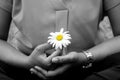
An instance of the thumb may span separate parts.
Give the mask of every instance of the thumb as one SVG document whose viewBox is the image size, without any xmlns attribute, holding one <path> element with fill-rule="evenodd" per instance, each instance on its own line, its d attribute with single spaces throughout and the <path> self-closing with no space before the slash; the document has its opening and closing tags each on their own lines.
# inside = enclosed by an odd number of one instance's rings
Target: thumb
<svg viewBox="0 0 120 80">
<path fill-rule="evenodd" d="M 53 63 L 69 63 L 73 61 L 72 55 L 66 54 L 68 55 L 54 57 L 52 60 Z"/>
<path fill-rule="evenodd" d="M 53 58 L 60 55 L 61 54 L 61 50 L 59 49 L 58 49 L 52 53 L 52 54 L 47 58 L 50 62 L 52 59 Z"/>
<path fill-rule="evenodd" d="M 37 52 L 39 52 L 43 53 L 47 50 L 52 49 L 52 46 L 50 44 L 46 43 L 43 44 L 39 45 L 35 48 L 36 53 Z"/>
</svg>

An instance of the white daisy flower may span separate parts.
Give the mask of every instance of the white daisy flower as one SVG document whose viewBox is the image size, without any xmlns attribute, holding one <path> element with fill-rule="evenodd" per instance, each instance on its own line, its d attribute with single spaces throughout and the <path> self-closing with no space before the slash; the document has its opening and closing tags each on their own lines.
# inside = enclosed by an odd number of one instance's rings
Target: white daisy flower
<svg viewBox="0 0 120 80">
<path fill-rule="evenodd" d="M 54 32 L 56 33 L 51 32 L 49 37 L 47 38 L 49 39 L 48 42 L 49 43 L 54 47 L 56 48 L 54 49 L 58 49 L 58 48 L 62 49 L 63 47 L 67 47 L 71 42 L 70 43 L 70 39 L 72 39 L 70 34 L 69 33 L 68 35 L 69 31 L 65 31 L 64 33 L 64 28 L 61 28 L 60 32 Z"/>
</svg>

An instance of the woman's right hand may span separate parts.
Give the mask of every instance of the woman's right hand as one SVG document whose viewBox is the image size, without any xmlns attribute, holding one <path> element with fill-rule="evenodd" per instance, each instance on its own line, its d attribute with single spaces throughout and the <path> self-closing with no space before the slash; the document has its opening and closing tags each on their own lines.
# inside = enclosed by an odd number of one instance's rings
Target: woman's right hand
<svg viewBox="0 0 120 80">
<path fill-rule="evenodd" d="M 39 66 L 45 69 L 49 69 L 52 63 L 51 62 L 52 58 L 59 55 L 61 51 L 60 49 L 59 49 L 55 51 L 51 54 L 50 54 L 48 57 L 46 52 L 45 54 L 46 51 L 52 49 L 51 45 L 47 43 L 39 45 L 38 45 L 33 51 L 29 57 L 29 64 L 32 66 L 30 67 Z"/>
</svg>

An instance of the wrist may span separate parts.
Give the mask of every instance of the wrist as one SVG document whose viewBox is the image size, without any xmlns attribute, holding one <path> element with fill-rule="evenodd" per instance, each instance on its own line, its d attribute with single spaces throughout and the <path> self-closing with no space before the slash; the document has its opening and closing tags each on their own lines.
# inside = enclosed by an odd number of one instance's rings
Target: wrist
<svg viewBox="0 0 120 80">
<path fill-rule="evenodd" d="M 82 52 L 78 53 L 76 51 L 76 58 L 77 56 L 76 61 L 79 62 L 77 63 L 81 65 L 82 63 L 82 65 L 86 63 L 87 62 L 87 58 L 86 57 Z"/>
<path fill-rule="evenodd" d="M 34 66 L 33 61 L 31 58 L 31 56 L 28 56 L 26 60 L 26 66 L 27 64 L 26 68 L 29 69 Z"/>
<path fill-rule="evenodd" d="M 92 67 L 92 63 L 94 62 L 94 57 L 92 53 L 88 51 L 82 51 L 82 52 L 86 58 L 84 63 L 83 68 L 87 68 Z"/>
</svg>

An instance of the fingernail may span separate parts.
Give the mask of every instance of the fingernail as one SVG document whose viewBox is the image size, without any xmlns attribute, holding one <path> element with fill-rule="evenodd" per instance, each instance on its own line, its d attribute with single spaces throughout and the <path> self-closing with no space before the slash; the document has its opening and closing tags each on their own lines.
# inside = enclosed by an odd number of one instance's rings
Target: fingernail
<svg viewBox="0 0 120 80">
<path fill-rule="evenodd" d="M 30 70 L 31 71 L 33 71 L 32 67 Z"/>
<path fill-rule="evenodd" d="M 33 74 L 33 72 L 30 73 Z"/>
<path fill-rule="evenodd" d="M 38 66 L 33 67 L 36 69 L 38 69 Z"/>
<path fill-rule="evenodd" d="M 52 62 L 56 63 L 60 60 L 58 58 L 54 58 L 53 57 Z"/>
<path fill-rule="evenodd" d="M 35 69 L 37 66 L 34 66 Z"/>
<path fill-rule="evenodd" d="M 31 67 L 30 71 L 32 75 L 33 73 L 33 69 Z"/>
</svg>

